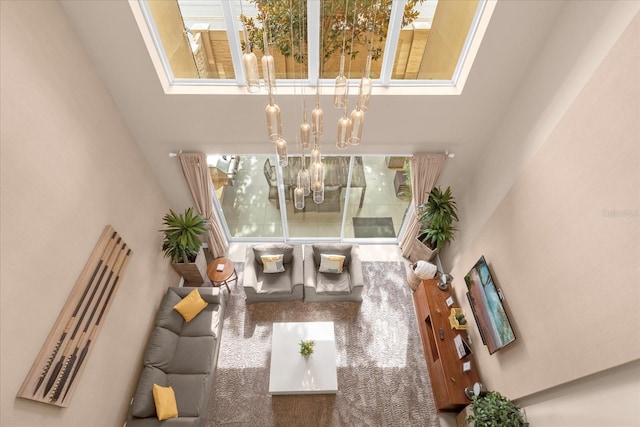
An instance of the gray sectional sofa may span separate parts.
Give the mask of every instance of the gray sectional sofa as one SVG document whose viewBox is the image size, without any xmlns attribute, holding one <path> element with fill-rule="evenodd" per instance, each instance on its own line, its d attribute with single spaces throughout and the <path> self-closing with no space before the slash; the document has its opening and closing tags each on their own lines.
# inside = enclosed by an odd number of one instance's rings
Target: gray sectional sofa
<svg viewBox="0 0 640 427">
<path fill-rule="evenodd" d="M 192 291 L 192 287 L 171 287 L 167 291 L 162 301 L 156 317 L 156 323 L 144 357 L 144 367 L 130 409 L 126 427 L 175 426 L 204 427 L 206 423 L 208 401 L 213 384 L 218 355 L 225 308 L 225 301 L 219 288 L 202 287 L 198 288 L 201 296 L 209 305 L 188 323 L 173 307 Z M 157 417 L 152 392 L 153 383 L 163 386 L 170 386 L 174 389 L 178 410 L 178 417 L 160 422 Z"/>
</svg>

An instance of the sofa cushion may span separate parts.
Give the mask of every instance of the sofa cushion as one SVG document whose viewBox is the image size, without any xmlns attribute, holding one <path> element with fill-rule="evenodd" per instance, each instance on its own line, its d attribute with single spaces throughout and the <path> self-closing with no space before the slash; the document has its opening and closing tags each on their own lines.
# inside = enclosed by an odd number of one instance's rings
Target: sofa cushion
<svg viewBox="0 0 640 427">
<path fill-rule="evenodd" d="M 195 288 L 177 304 L 173 308 L 180 313 L 184 318 L 185 322 L 189 322 L 199 314 L 208 304 L 205 300 L 202 299 L 198 291 L 198 288 Z"/>
<path fill-rule="evenodd" d="M 322 295 L 346 295 L 350 294 L 350 277 L 347 271 L 339 274 L 331 274 L 319 273 L 317 274 L 316 293 Z"/>
<path fill-rule="evenodd" d="M 154 384 L 165 385 L 167 384 L 167 375 L 160 369 L 150 366 L 146 366 L 143 370 L 136 390 L 131 408 L 131 412 L 133 416 L 144 418 L 145 417 L 156 417 L 156 410 L 152 392 Z"/>
<path fill-rule="evenodd" d="M 167 378 L 167 383 L 173 387 L 177 402 L 178 411 L 181 417 L 185 417 L 205 415 L 207 406 L 208 396 L 206 396 L 206 388 L 207 374 L 170 374 Z"/>
<path fill-rule="evenodd" d="M 286 244 L 274 243 L 272 244 L 265 244 L 257 245 L 253 246 L 253 249 L 256 261 L 260 265 L 262 265 L 261 257 L 264 255 L 272 255 L 283 254 L 283 264 L 290 264 L 292 260 L 293 256 L 293 246 Z"/>
<path fill-rule="evenodd" d="M 160 386 L 157 384 L 153 384 L 153 397 L 155 405 L 157 417 L 160 421 L 178 417 L 178 412 L 175 394 L 173 388 L 169 386 L 168 387 Z"/>
<path fill-rule="evenodd" d="M 319 268 L 319 271 L 325 273 L 342 273 L 345 256 L 341 255 L 329 254 L 321 254 L 321 260 Z"/>
<path fill-rule="evenodd" d="M 161 302 L 156 318 L 156 325 L 170 330 L 176 334 L 180 334 L 185 323 L 184 319 L 181 314 L 174 309 L 174 306 L 179 303 L 182 299 L 180 296 L 171 290 L 169 290 Z"/>
<path fill-rule="evenodd" d="M 258 277 L 257 288 L 256 292 L 259 294 L 291 294 L 293 285 L 291 275 L 286 272 L 275 274 L 262 274 Z"/>
<path fill-rule="evenodd" d="M 143 364 L 156 367 L 166 372 L 168 369 L 174 357 L 179 340 L 179 336 L 167 329 L 156 326 L 153 332 L 145 353 Z"/>
<path fill-rule="evenodd" d="M 343 265 L 345 268 L 350 265 L 352 245 L 351 244 L 337 243 L 328 243 L 324 244 L 312 244 L 314 261 L 316 268 L 319 268 L 321 260 L 321 254 L 330 254 L 341 255 L 345 256 L 345 259 Z"/>
<path fill-rule="evenodd" d="M 278 254 L 276 255 L 262 255 L 261 260 L 263 267 L 263 273 L 269 274 L 272 273 L 279 273 L 285 271 L 283 260 L 283 254 Z"/>
<path fill-rule="evenodd" d="M 212 336 L 217 337 L 220 323 L 221 321 L 220 316 L 221 306 L 218 304 L 208 304 L 208 306 L 190 322 L 184 324 L 180 336 Z"/>
<path fill-rule="evenodd" d="M 217 304 L 221 303 L 220 297 L 220 293 L 218 288 L 210 287 L 206 287 L 200 286 L 197 287 L 201 297 L 206 301 L 211 304 Z M 194 287 L 170 287 L 168 291 L 177 294 L 180 299 L 186 297 L 192 290 L 193 292 Z"/>
<path fill-rule="evenodd" d="M 212 371 L 213 357 L 213 353 L 216 342 L 216 338 L 211 336 L 193 337 L 183 337 L 179 337 L 179 342 L 170 364 L 166 372 L 170 374 L 207 374 Z"/>
</svg>

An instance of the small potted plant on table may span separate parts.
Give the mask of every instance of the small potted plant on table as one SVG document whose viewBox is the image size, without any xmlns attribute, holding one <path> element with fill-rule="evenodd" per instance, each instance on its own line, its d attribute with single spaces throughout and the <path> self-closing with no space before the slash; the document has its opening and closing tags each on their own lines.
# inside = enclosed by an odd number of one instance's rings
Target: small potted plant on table
<svg viewBox="0 0 640 427">
<path fill-rule="evenodd" d="M 313 354 L 315 342 L 312 340 L 301 340 L 299 344 L 300 346 L 300 354 L 305 357 L 307 357 L 312 354 Z"/>
</svg>

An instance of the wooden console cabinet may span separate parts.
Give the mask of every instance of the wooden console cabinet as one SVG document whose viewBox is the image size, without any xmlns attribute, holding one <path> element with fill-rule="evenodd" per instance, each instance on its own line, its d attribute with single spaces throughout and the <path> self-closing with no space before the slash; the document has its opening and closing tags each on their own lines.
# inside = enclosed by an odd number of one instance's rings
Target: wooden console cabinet
<svg viewBox="0 0 640 427">
<path fill-rule="evenodd" d="M 458 333 L 466 340 L 466 331 L 452 329 L 448 317 L 452 309 L 446 305 L 446 299 L 451 296 L 450 290 L 442 291 L 437 286 L 438 280 L 432 280 L 423 280 L 414 294 L 414 303 L 428 369 L 437 410 L 441 412 L 458 412 L 471 402 L 464 393 L 464 389 L 480 381 L 477 367 L 472 354 L 460 359 L 454 344 L 454 338 Z M 463 373 L 463 362 L 471 361 L 471 370 Z M 456 303 L 452 307 L 459 307 Z"/>
</svg>

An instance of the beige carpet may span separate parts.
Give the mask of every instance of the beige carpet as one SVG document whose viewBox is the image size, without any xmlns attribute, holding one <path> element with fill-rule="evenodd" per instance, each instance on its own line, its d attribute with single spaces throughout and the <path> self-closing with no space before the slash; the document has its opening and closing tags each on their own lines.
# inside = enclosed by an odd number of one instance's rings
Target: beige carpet
<svg viewBox="0 0 640 427">
<path fill-rule="evenodd" d="M 362 304 L 350 303 L 310 303 L 296 302 L 262 303 L 245 306 L 244 293 L 240 285 L 232 287 L 224 322 L 215 386 L 208 407 L 208 426 L 431 426 L 438 427 L 439 423 L 432 396 L 423 351 L 414 313 L 411 290 L 407 284 L 404 264 L 398 262 L 363 262 L 365 287 Z M 338 393 L 334 395 L 270 396 L 268 392 L 272 323 L 289 321 L 333 321 L 335 326 L 338 374 Z M 241 282 L 243 264 L 235 265 Z"/>
</svg>

